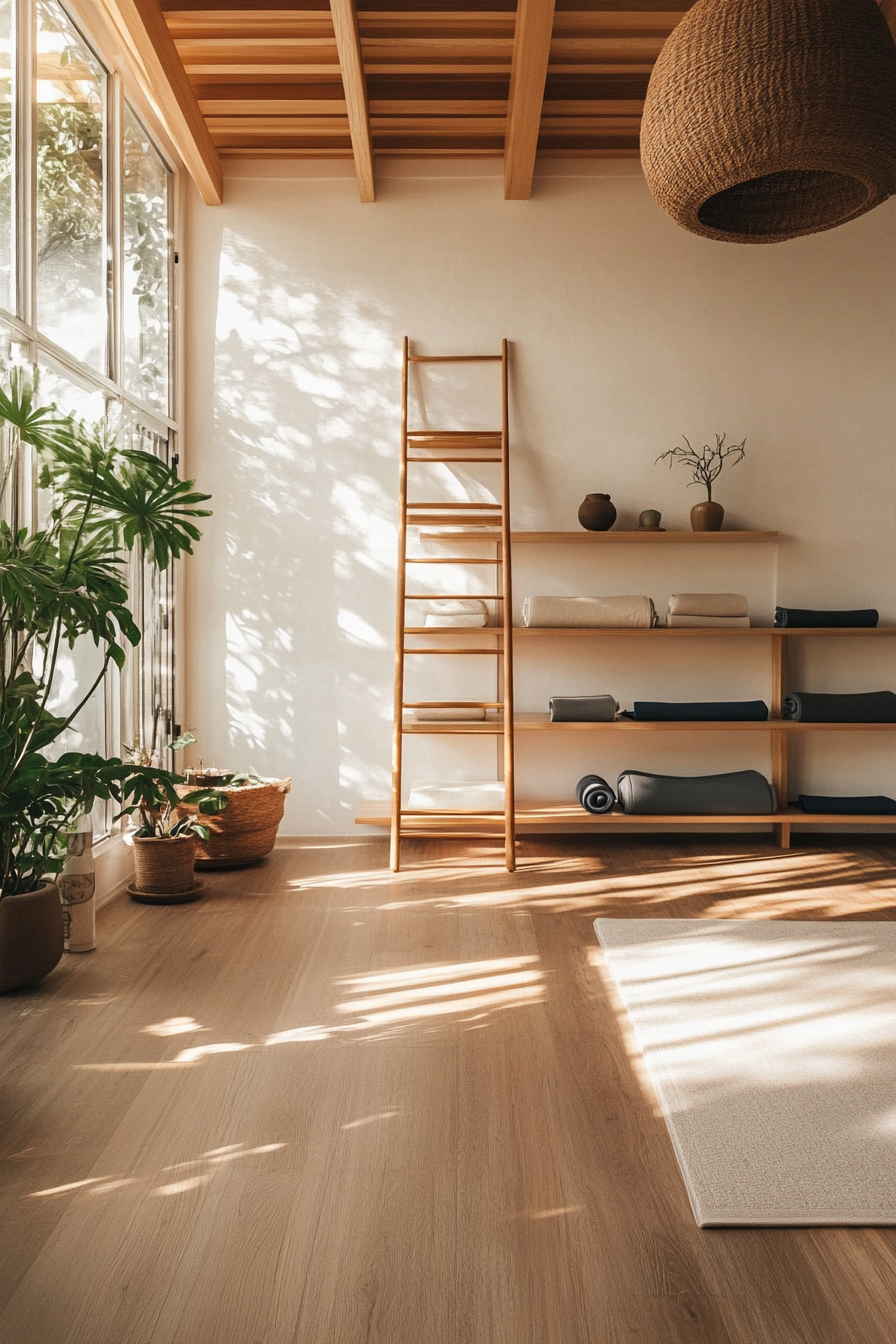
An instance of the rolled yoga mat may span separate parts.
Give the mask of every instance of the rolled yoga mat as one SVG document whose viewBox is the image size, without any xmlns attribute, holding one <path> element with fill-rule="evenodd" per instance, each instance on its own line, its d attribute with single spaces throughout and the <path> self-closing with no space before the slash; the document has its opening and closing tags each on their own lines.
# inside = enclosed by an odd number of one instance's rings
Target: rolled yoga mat
<svg viewBox="0 0 896 1344">
<path fill-rule="evenodd" d="M 635 701 L 632 713 L 624 712 L 626 717 L 630 717 L 637 721 L 766 721 L 768 717 L 768 707 L 762 700 L 735 702 L 655 702 Z"/>
<path fill-rule="evenodd" d="M 588 775 L 580 779 L 576 787 L 576 794 L 579 804 L 588 812 L 597 815 L 611 812 L 616 802 L 616 796 L 611 786 L 602 778 L 596 775 Z"/>
<path fill-rule="evenodd" d="M 877 627 L 879 620 L 879 612 L 873 609 L 839 610 L 819 610 L 775 607 L 775 625 L 779 627 L 795 627 L 810 628 Z"/>
<path fill-rule="evenodd" d="M 825 723 L 873 723 L 896 722 L 896 693 L 887 691 L 850 694 L 820 694 L 793 692 L 784 699 L 782 707 L 782 719 L 795 721 Z"/>
<path fill-rule="evenodd" d="M 896 815 L 896 800 L 883 796 L 820 796 L 799 794 L 799 805 L 804 812 L 809 813 L 855 815 Z"/>
<path fill-rule="evenodd" d="M 550 710 L 550 718 L 552 722 L 613 722 L 619 707 L 615 698 L 609 695 L 593 696 L 551 697 L 549 702 Z"/>
<path fill-rule="evenodd" d="M 620 804 L 626 813 L 649 814 L 705 814 L 710 815 L 743 814 L 767 815 L 776 811 L 776 797 L 774 788 L 760 772 L 749 770 L 722 774 L 691 777 L 664 776 L 629 770 L 622 773 L 617 782 L 617 793 Z"/>
</svg>

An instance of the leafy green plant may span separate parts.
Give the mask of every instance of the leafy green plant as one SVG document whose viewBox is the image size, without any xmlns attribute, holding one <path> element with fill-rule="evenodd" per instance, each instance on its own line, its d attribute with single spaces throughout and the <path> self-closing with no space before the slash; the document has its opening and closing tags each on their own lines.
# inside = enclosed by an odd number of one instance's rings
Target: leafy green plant
<svg viewBox="0 0 896 1344">
<path fill-rule="evenodd" d="M 201 506 L 208 498 L 152 454 L 120 448 L 104 424 L 87 426 L 37 403 L 36 374 L 14 367 L 0 391 L 0 762 L 0 897 L 32 890 L 61 870 L 65 855 L 59 836 L 101 798 L 118 804 L 118 817 L 145 809 L 148 814 L 176 806 L 178 775 L 151 766 L 89 753 L 65 752 L 54 759 L 54 746 L 99 687 L 111 662 L 122 668 L 128 646 L 137 646 L 141 636 L 130 610 L 124 563 L 132 550 L 163 569 L 191 550 L 200 533 L 193 519 L 209 516 Z M 50 709 L 62 648 L 89 637 L 103 654 L 96 677 L 69 713 L 57 714 Z M 39 485 L 52 494 L 46 522 L 33 531 L 18 522 L 18 486 L 24 454 L 36 454 Z"/>
<path fill-rule="evenodd" d="M 675 462 L 689 467 L 692 472 L 692 480 L 688 484 L 701 484 L 706 488 L 708 501 L 712 501 L 712 485 L 721 472 L 726 462 L 730 459 L 732 467 L 742 461 L 745 454 L 745 438 L 739 445 L 725 445 L 726 436 L 715 434 L 716 442 L 714 447 L 705 444 L 699 452 L 693 448 L 686 437 L 682 435 L 686 447 L 677 446 L 661 454 L 655 460 L 655 464 L 666 459 L 670 469 Z"/>
<path fill-rule="evenodd" d="M 155 804 L 143 803 L 138 810 L 141 825 L 132 833 L 134 838 L 175 838 L 192 833 L 207 842 L 210 837 L 210 829 L 197 818 L 190 816 L 178 818 L 174 815 L 177 804 L 185 803 L 197 806 L 201 815 L 216 815 L 227 807 L 227 796 L 214 789 L 198 789 L 190 792 L 182 798 L 176 797 L 173 805 L 167 798 Z"/>
</svg>

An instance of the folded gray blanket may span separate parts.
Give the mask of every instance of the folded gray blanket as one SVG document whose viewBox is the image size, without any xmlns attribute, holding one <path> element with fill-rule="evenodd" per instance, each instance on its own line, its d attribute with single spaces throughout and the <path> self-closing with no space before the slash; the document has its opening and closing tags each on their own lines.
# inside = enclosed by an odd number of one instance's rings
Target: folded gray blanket
<svg viewBox="0 0 896 1344">
<path fill-rule="evenodd" d="M 875 609 L 835 610 L 820 610 L 789 608 L 777 606 L 775 610 L 775 625 L 779 627 L 812 628 L 877 627 L 880 613 Z"/>
<path fill-rule="evenodd" d="M 649 814 L 766 815 L 776 811 L 776 791 L 760 772 L 749 770 L 723 774 L 691 777 L 664 776 L 629 770 L 622 773 L 617 782 L 618 799 L 625 813 Z"/>
<path fill-rule="evenodd" d="M 613 722 L 619 707 L 616 699 L 608 694 L 598 696 L 557 696 L 549 698 L 550 718 L 553 722 Z"/>
<path fill-rule="evenodd" d="M 804 812 L 813 814 L 872 815 L 896 815 L 896 800 L 885 796 L 820 796 L 799 794 L 799 805 Z"/>
<path fill-rule="evenodd" d="M 616 796 L 612 788 L 603 778 L 596 775 L 588 775 L 580 779 L 576 787 L 576 794 L 579 804 L 588 812 L 597 815 L 611 812 L 616 802 Z"/>
<path fill-rule="evenodd" d="M 821 694 L 792 692 L 784 699 L 782 707 L 782 718 L 786 720 L 823 723 L 873 723 L 896 722 L 896 693 L 887 691 L 850 694 Z"/>
<path fill-rule="evenodd" d="M 768 717 L 768 707 L 762 700 L 735 702 L 653 702 L 635 701 L 632 713 L 624 712 L 625 716 L 640 721 L 766 721 Z"/>
</svg>

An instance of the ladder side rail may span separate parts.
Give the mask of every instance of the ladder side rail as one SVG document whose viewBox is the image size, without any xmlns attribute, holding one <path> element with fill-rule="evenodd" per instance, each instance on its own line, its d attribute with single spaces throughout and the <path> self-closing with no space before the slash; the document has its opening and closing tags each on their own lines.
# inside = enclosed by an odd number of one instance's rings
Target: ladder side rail
<svg viewBox="0 0 896 1344">
<path fill-rule="evenodd" d="M 505 836 L 505 863 L 508 871 L 514 871 L 516 864 L 516 849 L 514 753 L 514 719 L 512 631 L 513 623 L 511 559 L 509 446 L 508 341 L 504 338 L 501 347 L 502 442 L 501 451 L 502 469 L 502 534 L 501 538 L 503 623 L 504 630 L 502 666 L 503 670 L 504 728 Z"/>
<path fill-rule="evenodd" d="M 401 841 L 401 805 L 403 740 L 404 658 L 406 611 L 408 425 L 408 388 L 409 342 L 405 335 L 402 347 L 401 424 L 401 453 L 399 479 L 398 543 L 393 721 L 391 808 L 390 865 L 392 871 L 399 872 Z"/>
</svg>

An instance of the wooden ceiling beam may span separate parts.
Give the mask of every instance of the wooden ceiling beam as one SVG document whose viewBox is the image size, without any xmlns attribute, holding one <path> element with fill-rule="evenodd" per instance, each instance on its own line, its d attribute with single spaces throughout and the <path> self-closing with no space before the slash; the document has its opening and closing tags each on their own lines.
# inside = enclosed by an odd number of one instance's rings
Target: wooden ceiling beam
<svg viewBox="0 0 896 1344">
<path fill-rule="evenodd" d="M 505 144 L 505 200 L 528 200 L 531 192 L 544 92 L 550 54 L 554 15 L 554 0 L 519 0 L 514 38 Z"/>
<path fill-rule="evenodd" d="M 142 91 L 152 105 L 206 204 L 221 205 L 223 198 L 223 170 L 218 154 L 157 0 L 97 0 L 100 8 L 110 22 L 123 45 L 128 62 L 140 83 Z"/>
<path fill-rule="evenodd" d="M 360 199 L 363 202 L 374 202 L 375 188 L 372 140 L 357 11 L 353 0 L 329 0 L 343 82 Z"/>
</svg>

